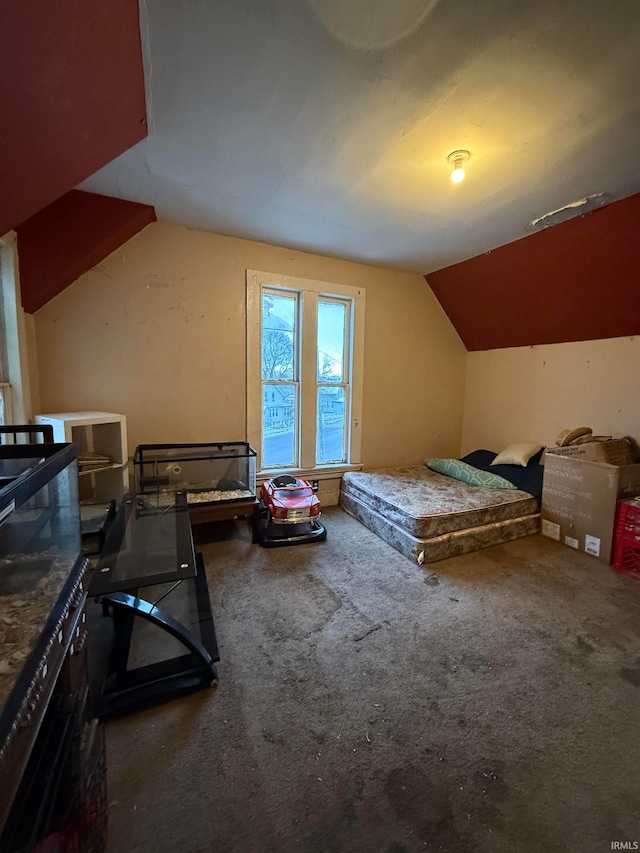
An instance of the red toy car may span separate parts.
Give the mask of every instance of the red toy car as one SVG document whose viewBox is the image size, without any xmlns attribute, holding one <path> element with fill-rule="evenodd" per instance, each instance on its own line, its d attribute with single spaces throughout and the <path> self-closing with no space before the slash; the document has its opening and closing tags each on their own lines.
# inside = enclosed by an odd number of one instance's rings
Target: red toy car
<svg viewBox="0 0 640 853">
<path fill-rule="evenodd" d="M 289 545 L 325 539 L 327 534 L 324 526 L 319 520 L 321 513 L 321 503 L 309 482 L 289 475 L 281 475 L 263 483 L 260 490 L 260 507 L 254 518 L 254 526 L 255 540 L 264 546 Z"/>
<path fill-rule="evenodd" d="M 290 524 L 294 523 L 307 522 L 311 519 L 319 517 L 321 513 L 321 503 L 314 493 L 313 488 L 308 481 L 300 479 L 287 475 L 282 475 L 264 483 L 261 488 L 260 497 L 268 511 L 273 522 Z"/>
</svg>

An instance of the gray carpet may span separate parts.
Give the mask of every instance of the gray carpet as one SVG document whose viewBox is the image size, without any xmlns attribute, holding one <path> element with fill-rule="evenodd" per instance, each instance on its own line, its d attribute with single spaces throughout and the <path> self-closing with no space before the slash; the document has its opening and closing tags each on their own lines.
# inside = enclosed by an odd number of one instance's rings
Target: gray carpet
<svg viewBox="0 0 640 853">
<path fill-rule="evenodd" d="M 640 583 L 538 535 L 422 568 L 413 565 L 338 508 L 326 510 L 327 542 L 275 550 L 253 545 L 245 523 L 223 523 L 199 530 L 198 537 L 217 539 L 198 546 L 205 559 L 221 654 L 219 686 L 107 724 L 110 853 L 141 851 L 229 851 L 233 853 L 344 851 L 449 851 L 453 853 L 605 853 L 614 841 L 640 841 L 640 756 L 638 714 L 640 695 Z"/>
</svg>

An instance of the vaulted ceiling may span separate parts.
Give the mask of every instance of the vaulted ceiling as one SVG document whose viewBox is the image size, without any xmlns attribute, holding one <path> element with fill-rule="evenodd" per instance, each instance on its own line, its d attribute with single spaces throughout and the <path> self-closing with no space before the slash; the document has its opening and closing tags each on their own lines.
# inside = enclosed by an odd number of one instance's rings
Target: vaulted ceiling
<svg viewBox="0 0 640 853">
<path fill-rule="evenodd" d="M 584 199 L 554 218 L 570 216 L 640 191 L 638 144 L 640 137 L 640 2 L 632 0 L 304 0 L 140 0 L 140 19 L 147 97 L 149 136 L 82 183 L 79 188 L 155 206 L 158 218 L 208 230 L 426 274 L 528 235 L 535 219 Z M 455 149 L 467 149 L 471 154 L 464 183 L 453 185 L 446 156 Z"/>
<path fill-rule="evenodd" d="M 470 350 L 640 334 L 638 205 L 640 201 L 640 2 L 633 0 L 360 0 L 139 0 L 67 0 L 63 15 L 57 5 L 25 0 L 7 6 L 0 29 L 0 96 L 4 118 L 0 164 L 0 233 L 17 228 L 25 309 L 33 311 L 155 217 L 192 227 L 424 274 Z M 465 182 L 453 185 L 447 154 L 460 147 L 470 151 Z"/>
</svg>

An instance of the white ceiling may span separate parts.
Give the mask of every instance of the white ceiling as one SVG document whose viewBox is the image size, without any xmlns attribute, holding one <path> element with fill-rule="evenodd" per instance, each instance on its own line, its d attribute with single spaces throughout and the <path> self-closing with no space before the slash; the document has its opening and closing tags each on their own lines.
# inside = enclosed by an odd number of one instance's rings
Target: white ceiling
<svg viewBox="0 0 640 853">
<path fill-rule="evenodd" d="M 394 268 L 427 273 L 526 236 L 530 222 L 585 197 L 599 194 L 600 204 L 640 192 L 640 0 L 139 0 L 150 136 L 83 183 L 81 189 L 154 205 L 158 218 L 192 227 Z M 453 185 L 446 156 L 459 147 L 471 151 L 465 182 Z"/>
</svg>

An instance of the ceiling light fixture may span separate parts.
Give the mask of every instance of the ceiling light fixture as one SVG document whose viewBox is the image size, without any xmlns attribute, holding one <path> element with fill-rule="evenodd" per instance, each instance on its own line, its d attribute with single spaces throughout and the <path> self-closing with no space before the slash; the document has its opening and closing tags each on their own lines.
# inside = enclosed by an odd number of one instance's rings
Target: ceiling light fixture
<svg viewBox="0 0 640 853">
<path fill-rule="evenodd" d="M 462 164 L 469 160 L 471 156 L 469 150 L 455 150 L 448 155 L 447 160 L 448 162 L 453 164 L 454 168 L 451 174 L 451 180 L 455 183 L 459 183 L 465 178 L 465 170 L 462 168 Z"/>
</svg>

